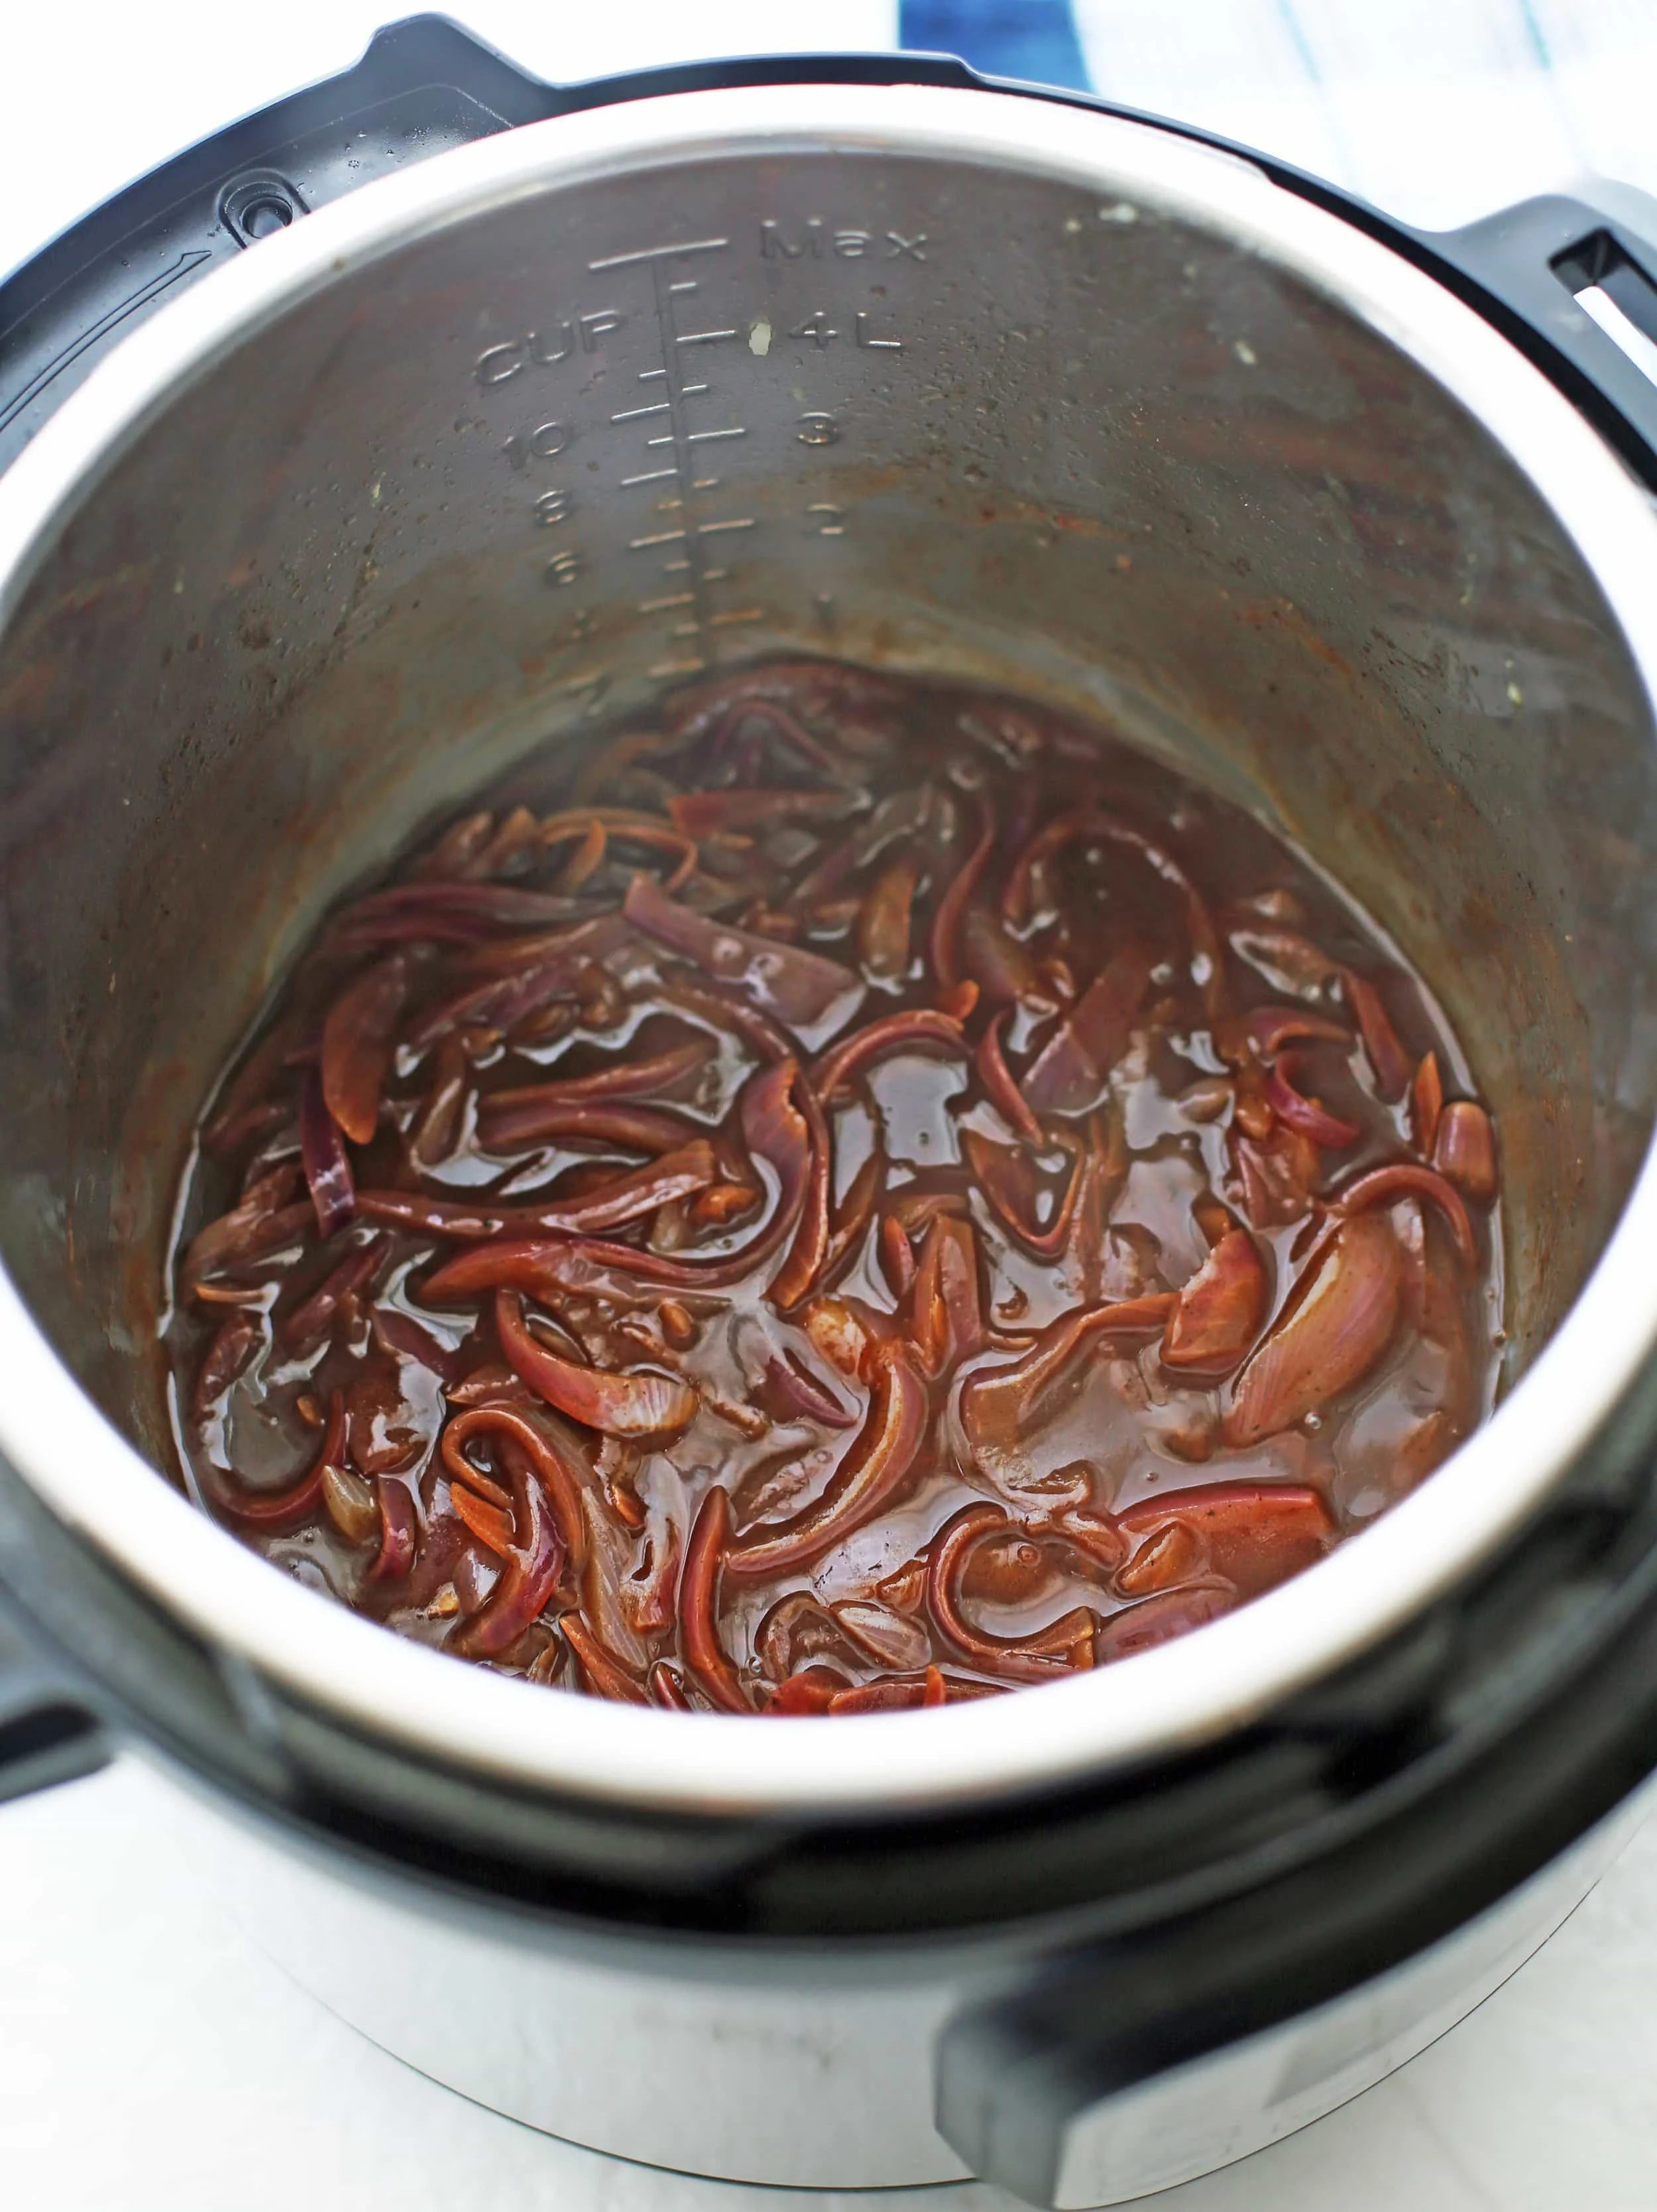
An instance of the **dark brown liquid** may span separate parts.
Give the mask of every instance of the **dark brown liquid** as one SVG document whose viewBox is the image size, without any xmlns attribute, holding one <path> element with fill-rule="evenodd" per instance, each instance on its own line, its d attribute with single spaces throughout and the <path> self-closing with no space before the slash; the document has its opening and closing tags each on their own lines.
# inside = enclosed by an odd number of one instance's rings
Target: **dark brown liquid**
<svg viewBox="0 0 1657 2212">
<path fill-rule="evenodd" d="M 1211 1619 L 1307 1565 L 1415 1486 L 1489 1410 L 1501 1303 L 1492 1135 L 1430 996 L 1357 915 L 1255 821 L 1098 733 L 1011 701 L 804 664 L 762 670 L 668 701 L 655 726 L 555 753 L 483 813 L 452 825 L 324 928 L 204 1117 L 174 1268 L 177 1432 L 196 1495 L 276 1564 L 402 1632 L 540 1681 L 689 1708 L 820 1712 L 943 1702 L 1098 1665 Z"/>
</svg>

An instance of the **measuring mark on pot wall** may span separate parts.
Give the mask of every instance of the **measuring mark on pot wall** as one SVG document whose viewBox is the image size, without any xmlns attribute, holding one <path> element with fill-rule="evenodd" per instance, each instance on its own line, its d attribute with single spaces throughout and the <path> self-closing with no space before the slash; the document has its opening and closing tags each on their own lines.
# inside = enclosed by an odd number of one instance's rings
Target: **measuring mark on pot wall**
<svg viewBox="0 0 1657 2212">
<path fill-rule="evenodd" d="M 717 659 L 721 639 L 767 621 L 770 609 L 742 599 L 744 541 L 760 526 L 757 514 L 729 512 L 740 495 L 721 483 L 740 484 L 755 469 L 753 418 L 728 395 L 762 378 L 773 420 L 778 397 L 773 380 L 786 363 L 802 381 L 792 395 L 804 411 L 774 430 L 813 450 L 835 447 L 844 434 L 844 415 L 811 404 L 805 386 L 846 380 L 824 352 L 875 368 L 906 359 L 902 302 L 894 315 L 886 282 L 871 283 L 865 307 L 842 281 L 822 279 L 836 262 L 876 261 L 883 280 L 895 263 L 926 262 L 932 246 L 924 228 L 881 231 L 807 219 L 804 230 L 768 219 L 757 230 L 758 260 L 790 282 L 768 286 L 752 316 L 729 301 L 727 284 L 743 270 L 730 236 L 681 239 L 589 259 L 585 269 L 598 295 L 487 346 L 472 364 L 478 386 L 539 400 L 504 440 L 503 455 L 514 473 L 531 477 L 528 522 L 543 538 L 537 573 L 584 629 L 559 629 L 560 645 L 586 643 L 596 615 L 581 586 L 614 550 L 639 570 L 632 611 L 660 629 L 642 657 L 652 678 L 701 674 Z M 577 461 L 604 486 L 605 518 L 593 511 L 565 456 L 600 426 L 584 416 L 588 403 L 601 408 L 599 422 L 620 440 L 621 455 Z M 798 525 L 808 539 L 835 542 L 847 535 L 848 509 L 802 483 Z M 543 419 L 546 371 L 554 371 L 565 394 L 555 416 Z M 832 621 L 832 596 L 817 587 L 811 594 L 820 623 Z"/>
<path fill-rule="evenodd" d="M 702 495 L 719 488 L 719 477 L 706 472 L 715 458 L 706 450 L 749 435 L 745 423 L 703 420 L 693 404 L 710 394 L 710 383 L 695 373 L 701 349 L 731 343 L 741 336 L 736 326 L 697 327 L 698 280 L 680 272 L 688 258 L 727 250 L 728 238 L 675 243 L 603 258 L 587 264 L 595 274 L 626 267 L 648 268 L 652 285 L 659 363 L 636 372 L 649 397 L 611 414 L 617 427 L 637 425 L 643 436 L 642 467 L 634 468 L 619 481 L 623 491 L 672 486 L 657 502 L 658 509 L 683 518 L 674 528 L 640 532 L 627 541 L 629 552 L 658 556 L 665 589 L 640 600 L 639 612 L 671 617 L 668 654 L 646 672 L 656 678 L 700 672 L 708 665 L 718 631 L 764 619 L 762 608 L 721 608 L 714 590 L 731 574 L 718 541 L 727 533 L 753 529 L 753 516 L 698 520 Z"/>
</svg>

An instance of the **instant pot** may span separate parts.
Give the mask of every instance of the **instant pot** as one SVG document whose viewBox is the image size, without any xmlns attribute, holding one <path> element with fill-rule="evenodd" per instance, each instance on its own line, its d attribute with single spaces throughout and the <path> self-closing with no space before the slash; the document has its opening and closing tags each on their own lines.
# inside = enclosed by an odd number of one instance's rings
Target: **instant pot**
<svg viewBox="0 0 1657 2212">
<path fill-rule="evenodd" d="M 1039 2205 L 1114 2204 L 1243 2155 L 1374 2082 L 1476 2003 L 1571 1910 L 1626 1833 L 1657 1753 L 1657 392 L 1639 364 L 1657 309 L 1640 241 L 1586 205 L 1550 198 L 1448 236 L 1419 234 L 1281 165 L 1166 123 L 916 57 L 750 62 L 551 88 L 429 17 L 382 33 L 360 67 L 197 147 L 87 219 L 0 289 L 0 1785 L 12 1794 L 76 1775 L 129 1742 L 194 1786 L 201 1852 L 278 1956 L 329 2004 L 424 2071 L 529 2124 L 626 2157 L 737 2179 L 850 2188 L 984 2176 Z M 173 1475 L 158 1334 L 164 1246 L 196 1103 L 331 899 L 530 748 L 642 708 L 666 686 L 777 653 L 1006 685 L 1100 720 L 1256 811 L 1352 890 L 1439 991 L 1498 1118 L 1506 1212 L 1504 1392 L 1494 1418 L 1413 1496 L 1307 1574 L 1194 1635 L 1060 1685 L 944 1711 L 810 1723 L 680 1716 L 549 1692 L 408 1644 L 288 1581 L 188 1505 Z"/>
</svg>

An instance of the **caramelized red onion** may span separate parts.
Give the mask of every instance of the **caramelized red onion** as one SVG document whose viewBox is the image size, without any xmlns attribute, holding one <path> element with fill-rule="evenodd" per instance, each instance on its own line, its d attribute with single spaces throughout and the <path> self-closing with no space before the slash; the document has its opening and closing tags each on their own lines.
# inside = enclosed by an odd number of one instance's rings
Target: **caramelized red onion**
<svg viewBox="0 0 1657 2212">
<path fill-rule="evenodd" d="M 974 1054 L 974 1068 L 987 1098 L 1014 1133 L 1029 1145 L 1039 1146 L 1043 1138 L 1040 1121 L 1015 1083 L 1005 1061 L 1001 1034 L 1007 1013 L 1002 1008 L 986 1022 Z"/>
<path fill-rule="evenodd" d="M 1496 1194 L 1498 1181 L 1494 1133 L 1490 1117 L 1478 1103 L 1458 1099 L 1443 1107 L 1436 1124 L 1432 1154 L 1434 1169 L 1465 1197 L 1480 1205 L 1489 1204 Z"/>
<path fill-rule="evenodd" d="M 1169 1367 L 1211 1375 L 1223 1375 L 1235 1367 L 1251 1346 L 1264 1318 L 1269 1291 L 1266 1272 L 1253 1238 L 1242 1230 L 1231 1230 L 1220 1237 L 1195 1275 L 1180 1291 L 1167 1323 L 1162 1347 L 1162 1361 Z"/>
<path fill-rule="evenodd" d="M 738 1536 L 727 1553 L 725 1571 L 733 1580 L 755 1580 L 807 1565 L 872 1516 L 904 1483 L 924 1440 L 927 1405 L 926 1387 L 909 1351 L 899 1343 L 874 1346 L 871 1357 L 871 1396 L 865 1424 L 821 1498 L 792 1521 L 774 1528 L 764 1522 Z"/>
<path fill-rule="evenodd" d="M 326 1470 L 339 1464 L 345 1449 L 346 1420 L 343 1395 L 336 1390 L 331 1397 L 325 1430 L 317 1455 L 298 1482 L 276 1492 L 262 1492 L 226 1485 L 221 1475 L 215 1483 L 216 1499 L 222 1511 L 245 1527 L 271 1532 L 292 1528 L 314 1512 L 320 1500 Z"/>
<path fill-rule="evenodd" d="M 585 1564 L 586 1547 L 580 1482 L 570 1456 L 531 1413 L 504 1403 L 470 1407 L 452 1416 L 445 1427 L 440 1446 L 443 1462 L 452 1481 L 501 1505 L 512 1501 L 481 1475 L 467 1455 L 466 1446 L 476 1437 L 510 1442 L 526 1459 L 551 1508 L 561 1542 L 574 1569 L 579 1571 Z"/>
<path fill-rule="evenodd" d="M 1062 1022 L 1035 1061 L 1024 1081 L 1023 1096 L 1037 1115 L 1051 1113 L 1074 1116 L 1096 1105 L 1108 1075 L 1126 1046 L 1129 1031 L 1149 988 L 1152 959 L 1145 945 L 1136 944 L 1124 947 L 1112 957 Z"/>
<path fill-rule="evenodd" d="M 1239 1446 L 1253 1444 L 1296 1424 L 1366 1375 L 1387 1346 L 1397 1322 L 1402 1273 L 1400 1249 L 1389 1223 L 1372 1213 L 1361 1213 L 1344 1222 L 1305 1265 L 1278 1321 L 1241 1372 L 1223 1426 L 1227 1443 Z"/>
<path fill-rule="evenodd" d="M 678 1605 L 682 1648 L 687 1667 L 716 1706 L 730 1712 L 744 1712 L 750 1709 L 733 1666 L 720 1644 L 716 1620 L 719 1584 L 730 1553 L 731 1525 L 729 1493 L 717 1485 L 706 1493 L 692 1530 L 679 1586 Z"/>
<path fill-rule="evenodd" d="M 744 992 L 761 1009 L 804 1036 L 814 1030 L 835 1012 L 848 1015 L 861 995 L 862 987 L 850 970 L 821 956 L 714 921 L 668 898 L 651 878 L 635 874 L 623 901 L 622 912 L 636 927 L 717 979 Z"/>
<path fill-rule="evenodd" d="M 344 989 L 331 1007 L 323 1030 L 320 1066 L 321 1091 L 328 1111 L 345 1138 L 360 1146 L 370 1142 L 378 1126 L 381 1091 L 391 1061 L 407 986 L 406 964 L 398 955 L 366 969 Z"/>
<path fill-rule="evenodd" d="M 1002 1507 L 987 1502 L 962 1508 L 938 1533 L 931 1545 L 927 1582 L 927 1607 L 932 1619 L 955 1650 L 990 1674 L 1027 1683 L 1050 1680 L 1092 1665 L 1095 1621 L 1091 1611 L 1079 1607 L 1027 1638 L 1009 1638 L 994 1636 L 973 1624 L 962 1609 L 959 1585 L 975 1544 L 1007 1527 L 1007 1517 Z"/>
<path fill-rule="evenodd" d="M 512 1367 L 528 1387 L 570 1419 L 607 1435 L 625 1437 L 655 1437 L 677 1433 L 694 1419 L 699 1401 L 695 1390 L 675 1376 L 656 1373 L 620 1374 L 580 1364 L 551 1352 L 528 1331 L 518 1293 L 502 1289 L 495 1294 L 495 1330 Z"/>
<path fill-rule="evenodd" d="M 839 1093 L 871 1065 L 886 1057 L 908 1050 L 937 1050 L 950 1054 L 964 1054 L 967 1048 L 961 1021 L 950 1015 L 927 1009 L 915 1009 L 883 1017 L 852 1034 L 823 1055 L 810 1073 L 811 1089 L 824 1106 L 832 1104 Z"/>
<path fill-rule="evenodd" d="M 938 1708 L 1113 1662 L 1187 1632 L 1313 1565 L 1354 1525 L 1344 1496 L 1401 1496 L 1466 1435 L 1487 1399 L 1498 1148 L 1482 1103 L 1444 1097 L 1441 1067 L 1464 1064 L 1425 993 L 1256 825 L 1054 714 L 801 662 L 718 676 L 577 764 L 565 802 L 476 810 L 328 926 L 202 1128 L 193 1235 L 178 1261 L 180 1432 L 208 1505 L 247 1540 L 319 1573 L 347 1603 L 503 1672 L 658 1710 L 825 1717 Z M 305 1437 L 303 1472 L 266 1489 L 252 1440 Z"/>
<path fill-rule="evenodd" d="M 300 1115 L 301 1160 L 316 1218 L 319 1233 L 326 1240 L 351 1220 L 355 1210 L 355 1182 L 343 1133 L 324 1099 L 320 1076 L 315 1066 L 309 1066 L 301 1078 Z"/>
<path fill-rule="evenodd" d="M 1290 1128 L 1320 1147 L 1332 1150 L 1348 1150 L 1362 1135 L 1361 1125 L 1336 1116 L 1295 1086 L 1293 1077 L 1295 1064 L 1292 1054 L 1279 1054 L 1266 1079 L 1265 1097 L 1275 1114 Z"/>
<path fill-rule="evenodd" d="M 990 810 L 980 801 L 977 803 L 978 833 L 971 851 L 951 877 L 936 910 L 931 939 L 932 969 L 938 984 L 948 989 L 962 981 L 957 945 L 962 920 L 975 892 L 995 845 L 995 824 Z"/>
<path fill-rule="evenodd" d="M 1120 1514 L 1118 1525 L 1132 1544 L 1173 1528 L 1192 1538 L 1208 1570 L 1222 1577 L 1243 1595 L 1252 1595 L 1285 1579 L 1314 1562 L 1334 1544 L 1337 1530 L 1329 1504 L 1320 1492 L 1303 1484 L 1216 1483 L 1198 1489 L 1168 1493 Z"/>
</svg>

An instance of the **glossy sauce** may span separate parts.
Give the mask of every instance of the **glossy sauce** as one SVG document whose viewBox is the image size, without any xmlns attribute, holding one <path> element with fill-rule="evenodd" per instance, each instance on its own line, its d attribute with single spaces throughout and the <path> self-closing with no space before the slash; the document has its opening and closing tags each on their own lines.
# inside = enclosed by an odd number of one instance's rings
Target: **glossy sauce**
<svg viewBox="0 0 1657 2212">
<path fill-rule="evenodd" d="M 681 1709 L 828 1714 L 949 1702 L 1058 1679 L 1199 1626 L 1310 1564 L 1423 1480 L 1489 1410 L 1501 1310 L 1495 1133 L 1430 995 L 1353 909 L 1255 821 L 1098 732 L 1016 701 L 803 663 L 761 668 L 667 700 L 655 724 L 555 751 L 329 921 L 203 1115 L 173 1267 L 176 1432 L 194 1495 L 282 1568 L 404 1633 L 538 1682 Z"/>
</svg>

